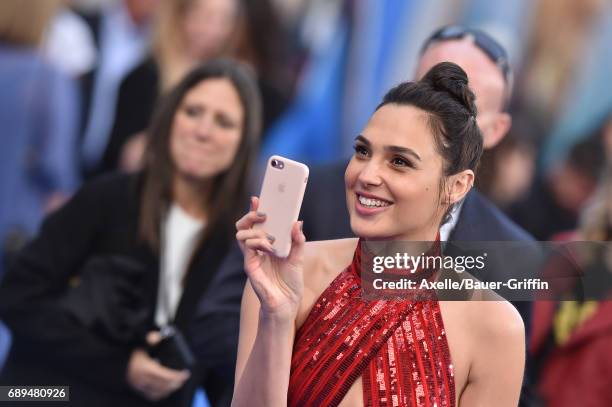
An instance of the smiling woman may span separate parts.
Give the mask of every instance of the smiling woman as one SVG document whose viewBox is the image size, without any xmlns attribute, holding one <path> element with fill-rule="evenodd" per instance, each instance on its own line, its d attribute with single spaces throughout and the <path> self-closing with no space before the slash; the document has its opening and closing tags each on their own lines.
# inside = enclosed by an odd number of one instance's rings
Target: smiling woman
<svg viewBox="0 0 612 407">
<path fill-rule="evenodd" d="M 439 183 L 443 160 L 431 140 L 427 113 L 415 107 L 390 104 L 381 107 L 371 119 L 363 134 L 357 137 L 355 145 L 355 154 L 345 173 L 348 207 L 351 217 L 351 229 L 360 237 L 378 236 L 383 233 L 401 240 L 432 240 L 436 233 L 442 208 L 438 203 L 441 193 Z M 466 172 L 461 186 L 465 189 L 470 183 L 474 173 Z M 406 135 L 410 135 L 410 147 L 406 146 Z M 398 121 L 397 116 L 406 119 Z M 384 210 L 386 216 L 379 216 Z M 407 217 L 407 212 L 413 215 Z"/>
<path fill-rule="evenodd" d="M 291 252 L 287 260 L 274 257 L 269 236 L 251 226 L 274 214 L 258 213 L 258 199 L 253 197 L 251 210 L 237 224 L 237 238 L 245 255 L 245 268 L 248 278 L 243 298 L 240 337 L 233 405 L 348 406 L 380 406 L 392 404 L 404 407 L 472 405 L 516 406 L 520 391 L 524 359 L 524 329 L 520 316 L 510 304 L 493 296 L 496 301 L 474 302 L 442 302 L 431 293 L 423 300 L 362 299 L 361 266 L 372 260 L 373 241 L 435 241 L 453 206 L 460 202 L 472 186 L 484 143 L 476 121 L 476 110 L 465 72 L 457 65 L 445 62 L 436 65 L 418 82 L 402 83 L 388 92 L 355 142 L 355 152 L 345 172 L 346 195 L 352 230 L 360 238 L 307 243 L 298 223 L 293 227 Z M 435 280 L 439 275 L 437 270 L 422 269 L 413 276 Z M 441 246 L 437 242 L 428 250 L 437 252 Z"/>
<path fill-rule="evenodd" d="M 462 199 L 472 186 L 477 165 L 482 153 L 482 135 L 476 123 L 476 110 L 474 96 L 467 86 L 467 78 L 461 69 L 454 69 L 452 64 L 443 64 L 429 71 L 420 82 L 402 84 L 392 89 L 384 98 L 361 135 L 356 138 L 355 153 L 347 168 L 345 176 L 348 207 L 353 232 L 362 238 L 384 234 L 389 239 L 425 241 L 433 239 L 453 207 Z M 373 216 L 385 211 L 386 216 Z"/>
<path fill-rule="evenodd" d="M 173 130 L 170 143 L 171 152 L 175 158 L 177 168 L 180 174 L 187 177 L 210 177 L 227 169 L 235 156 L 241 138 L 240 125 L 243 119 L 243 110 L 236 108 L 240 106 L 239 95 L 227 79 L 213 79 L 199 84 L 186 95 L 174 119 Z"/>
<path fill-rule="evenodd" d="M 151 139 L 145 157 L 145 180 L 140 229 L 143 236 L 153 246 L 159 246 L 159 218 L 168 196 L 184 197 L 186 209 L 196 216 L 205 217 L 214 222 L 235 218 L 237 208 L 227 202 L 241 202 L 240 196 L 244 194 L 245 183 L 261 126 L 261 106 L 258 92 L 254 84 L 246 80 L 251 71 L 243 65 L 236 71 L 233 63 L 221 60 L 196 69 L 172 91 L 160 105 L 150 127 Z"/>
<path fill-rule="evenodd" d="M 162 99 L 150 128 L 150 139 L 144 170 L 139 174 L 103 177 L 84 186 L 66 205 L 46 219 L 39 236 L 17 255 L 0 288 L 0 315 L 13 332 L 14 344 L 0 383 L 70 385 L 70 406 L 190 406 L 196 386 L 204 386 L 212 405 L 227 405 L 231 397 L 238 322 L 238 292 L 223 293 L 234 301 L 224 302 L 222 307 L 211 300 L 198 315 L 207 330 L 194 333 L 191 325 L 201 296 L 219 294 L 211 286 L 216 280 L 221 263 L 232 242 L 233 228 L 246 200 L 246 183 L 258 140 L 261 118 L 260 100 L 255 81 L 247 67 L 229 60 L 215 60 L 192 71 Z"/>
</svg>

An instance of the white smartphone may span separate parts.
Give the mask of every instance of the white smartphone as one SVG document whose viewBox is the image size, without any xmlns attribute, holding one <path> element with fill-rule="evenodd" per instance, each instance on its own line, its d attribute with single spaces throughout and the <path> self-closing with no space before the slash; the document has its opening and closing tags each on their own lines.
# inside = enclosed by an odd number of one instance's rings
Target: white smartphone
<svg viewBox="0 0 612 407">
<path fill-rule="evenodd" d="M 266 219 L 263 223 L 259 223 L 254 226 L 255 229 L 262 229 L 268 234 L 276 238 L 272 244 L 278 257 L 285 258 L 289 255 L 291 247 L 291 228 L 298 218 L 309 174 L 309 169 L 305 164 L 275 155 L 268 159 L 260 195 L 258 211 L 266 214 Z"/>
</svg>

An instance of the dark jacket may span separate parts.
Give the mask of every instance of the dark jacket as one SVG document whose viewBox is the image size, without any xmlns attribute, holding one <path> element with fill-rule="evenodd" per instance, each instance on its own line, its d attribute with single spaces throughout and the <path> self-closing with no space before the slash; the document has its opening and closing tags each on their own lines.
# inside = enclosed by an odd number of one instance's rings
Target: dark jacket
<svg viewBox="0 0 612 407">
<path fill-rule="evenodd" d="M 344 184 L 344 174 L 348 161 L 344 161 L 331 164 L 311 168 L 299 219 L 304 220 L 303 231 L 308 241 L 327 240 L 354 237 L 351 227 L 347 208 Z"/>
<path fill-rule="evenodd" d="M 148 58 L 132 70 L 121 83 L 118 95 L 114 122 L 106 149 L 103 155 L 99 170 L 100 173 L 114 171 L 118 168 L 122 150 L 126 143 L 133 136 L 146 130 L 152 117 L 159 92 L 159 76 L 158 65 L 152 58 Z"/>
<path fill-rule="evenodd" d="M 448 241 L 501 242 L 512 241 L 534 243 L 534 238 L 517 225 L 476 190 L 472 189 L 465 198 L 458 220 L 449 237 Z M 517 263 L 501 263 L 496 267 L 491 268 L 496 273 L 487 280 L 504 281 L 509 278 L 522 276 Z M 526 301 L 510 301 L 520 313 L 524 323 L 527 337 L 528 337 L 531 320 L 531 303 Z M 538 261 L 536 253 L 527 254 L 523 252 L 523 256 L 527 256 L 529 260 Z M 536 252 L 538 247 L 525 244 L 518 249 L 529 249 Z M 481 275 L 476 277 L 483 279 Z"/>
<path fill-rule="evenodd" d="M 46 219 L 39 236 L 16 257 L 0 287 L 0 316 L 13 332 L 13 347 L 0 381 L 4 384 L 53 384 L 70 385 L 71 405 L 106 406 L 189 405 L 196 385 L 203 384 L 213 405 L 227 405 L 231 396 L 238 328 L 240 288 L 236 294 L 224 292 L 223 283 L 227 277 L 216 273 L 233 240 L 233 224 L 221 227 L 195 253 L 186 275 L 185 286 L 174 321 L 176 326 L 185 334 L 199 362 L 187 386 L 163 402 L 156 404 L 147 402 L 130 388 L 125 379 L 129 357 L 134 348 L 142 344 L 142 335 L 152 328 L 157 297 L 159 256 L 137 237 L 140 200 L 140 176 L 112 175 L 92 182 L 83 187 L 66 205 Z M 200 297 L 211 294 L 208 309 L 203 312 L 196 330 L 191 323 Z M 119 325 L 108 328 L 108 320 Z M 108 264 L 122 268 L 121 273 Z M 221 297 L 221 306 L 215 301 Z"/>
</svg>

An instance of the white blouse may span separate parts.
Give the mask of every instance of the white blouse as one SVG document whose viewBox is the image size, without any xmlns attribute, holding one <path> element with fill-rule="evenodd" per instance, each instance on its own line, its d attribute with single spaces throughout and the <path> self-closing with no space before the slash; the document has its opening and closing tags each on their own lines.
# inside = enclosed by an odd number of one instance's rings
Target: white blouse
<svg viewBox="0 0 612 407">
<path fill-rule="evenodd" d="M 183 292 L 183 280 L 194 251 L 205 225 L 203 221 L 192 217 L 176 204 L 173 203 L 168 212 L 162 225 L 160 270 L 160 274 L 155 321 L 160 327 L 168 324 L 174 317 Z"/>
</svg>

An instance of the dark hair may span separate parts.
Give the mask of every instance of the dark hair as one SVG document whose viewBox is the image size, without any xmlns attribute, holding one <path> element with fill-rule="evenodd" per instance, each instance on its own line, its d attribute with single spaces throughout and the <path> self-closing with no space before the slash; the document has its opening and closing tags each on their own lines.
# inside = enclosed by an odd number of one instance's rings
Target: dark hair
<svg viewBox="0 0 612 407">
<path fill-rule="evenodd" d="M 432 131 L 436 148 L 443 158 L 444 162 L 443 172 L 446 177 L 468 169 L 476 171 L 483 149 L 483 138 L 476 121 L 477 110 L 475 104 L 475 96 L 468 86 L 467 74 L 456 64 L 449 62 L 442 62 L 431 68 L 419 82 L 405 82 L 393 88 L 386 94 L 376 110 L 387 104 L 410 105 L 425 111 L 428 115 L 428 124 Z M 442 221 L 446 221 L 452 207 L 450 206 Z M 440 185 L 444 187 L 444 176 Z"/>
<path fill-rule="evenodd" d="M 139 229 L 140 235 L 152 248 L 158 249 L 160 240 L 160 223 L 163 215 L 172 199 L 172 185 L 175 166 L 171 156 L 169 144 L 175 115 L 187 93 L 202 81 L 221 78 L 229 80 L 237 91 L 244 110 L 243 132 L 233 164 L 225 171 L 215 176 L 212 182 L 212 187 L 208 196 L 202 196 L 202 205 L 208 209 L 208 217 L 207 232 L 214 230 L 218 224 L 233 224 L 243 209 L 243 205 L 247 198 L 246 185 L 248 173 L 255 156 L 261 128 L 261 101 L 254 75 L 248 66 L 229 59 L 217 59 L 194 69 L 188 74 L 160 100 L 148 131 L 149 142 L 145 157 L 145 164 Z"/>
</svg>

